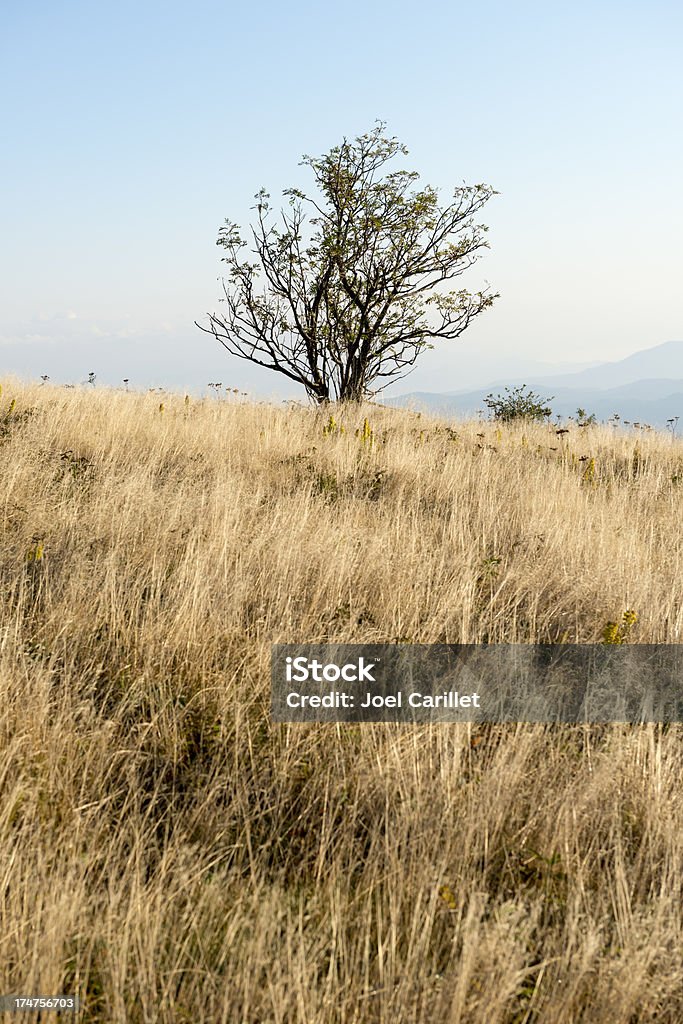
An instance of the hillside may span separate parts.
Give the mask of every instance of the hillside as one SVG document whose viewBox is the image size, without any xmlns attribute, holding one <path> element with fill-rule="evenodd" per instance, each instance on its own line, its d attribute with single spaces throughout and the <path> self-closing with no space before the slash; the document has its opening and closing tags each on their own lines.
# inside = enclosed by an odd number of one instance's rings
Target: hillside
<svg viewBox="0 0 683 1024">
<path fill-rule="evenodd" d="M 672 340 L 647 349 L 643 349 L 619 360 L 611 361 L 573 373 L 554 375 L 538 375 L 533 378 L 534 382 L 550 386 L 562 386 L 576 388 L 599 389 L 609 389 L 646 380 L 664 378 L 671 380 L 683 380 L 683 340 Z"/>
<path fill-rule="evenodd" d="M 506 379 L 498 377 L 486 386 L 440 393 L 417 391 L 393 397 L 388 404 L 459 418 L 473 417 L 480 409 L 486 410 L 484 399 L 488 394 L 501 392 L 504 386 L 528 385 L 545 397 L 553 399 L 551 403 L 554 414 L 564 419 L 575 415 L 578 408 L 583 408 L 605 422 L 617 412 L 622 421 L 639 422 L 664 430 L 668 420 L 678 416 L 683 422 L 683 341 L 672 341 L 636 353 L 621 360 L 601 364 L 576 372 L 560 374 L 530 374 L 523 378 L 512 375 Z"/>
<path fill-rule="evenodd" d="M 548 399 L 554 415 L 564 422 L 575 415 L 581 407 L 605 424 L 616 413 L 624 424 L 636 423 L 664 430 L 668 420 L 677 417 L 683 422 L 683 381 L 661 380 L 646 380 L 612 389 L 602 390 L 573 389 L 560 387 L 536 391 L 544 399 Z M 438 416 L 462 419 L 488 414 L 485 398 L 490 394 L 501 394 L 505 389 L 494 386 L 454 395 L 417 392 L 392 400 L 395 406 Z"/>
<path fill-rule="evenodd" d="M 377 405 L 344 412 L 105 391 L 31 387 L 4 380 L 0 402 L 0 681 L 0 844 L 3 872 L 0 992 L 79 992 L 87 1022 L 201 1021 L 434 1024 L 615 1024 L 626 1020 L 672 1024 L 683 1018 L 683 978 L 680 967 L 683 804 L 681 726 L 274 725 L 270 720 L 269 655 L 272 642 L 599 642 L 607 623 L 635 610 L 634 643 L 681 642 L 683 635 L 683 444 L 666 434 L 573 428 L 458 426 Z"/>
</svg>

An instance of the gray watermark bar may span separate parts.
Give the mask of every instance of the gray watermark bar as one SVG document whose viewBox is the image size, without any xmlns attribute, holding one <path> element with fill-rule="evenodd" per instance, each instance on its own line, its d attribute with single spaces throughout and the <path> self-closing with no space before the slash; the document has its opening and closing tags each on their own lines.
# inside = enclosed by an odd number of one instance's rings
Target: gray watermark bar
<svg viewBox="0 0 683 1024">
<path fill-rule="evenodd" d="M 271 715 L 275 722 L 534 722 L 538 723 L 683 722 L 683 644 L 559 645 L 507 644 L 476 645 L 330 644 L 273 645 L 271 663 L 272 693 Z"/>
</svg>

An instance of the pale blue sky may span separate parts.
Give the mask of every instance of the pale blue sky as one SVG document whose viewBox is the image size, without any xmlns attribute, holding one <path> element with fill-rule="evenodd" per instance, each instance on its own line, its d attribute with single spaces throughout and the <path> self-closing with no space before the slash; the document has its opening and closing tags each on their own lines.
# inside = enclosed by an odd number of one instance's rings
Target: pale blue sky
<svg viewBox="0 0 683 1024">
<path fill-rule="evenodd" d="M 464 379 L 462 367 L 478 366 L 484 379 L 528 358 L 561 363 L 617 358 L 683 335 L 680 277 L 683 252 L 683 135 L 681 131 L 683 11 L 679 3 L 434 3 L 261 4 L 127 0 L 112 5 L 36 0 L 30 5 L 4 5 L 0 38 L 0 83 L 3 153 L 0 169 L 0 370 L 76 382 L 94 370 L 102 382 L 198 388 L 215 379 L 264 393 L 287 388 L 283 379 L 231 358 L 192 322 L 218 307 L 221 250 L 214 243 L 224 217 L 246 224 L 254 194 L 263 184 L 276 198 L 283 187 L 310 182 L 299 160 L 369 130 L 379 117 L 411 150 L 404 164 L 447 194 L 457 183 L 486 181 L 502 193 L 484 209 L 491 250 L 461 283 L 475 290 L 487 279 L 502 298 L 460 340 L 440 345 L 397 390 L 455 390 Z"/>
</svg>

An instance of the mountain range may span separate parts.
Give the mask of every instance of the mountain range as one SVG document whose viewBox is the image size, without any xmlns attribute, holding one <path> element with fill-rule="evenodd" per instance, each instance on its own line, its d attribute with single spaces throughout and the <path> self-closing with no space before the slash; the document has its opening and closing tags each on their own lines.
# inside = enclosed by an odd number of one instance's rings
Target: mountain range
<svg viewBox="0 0 683 1024">
<path fill-rule="evenodd" d="M 673 418 L 680 416 L 683 430 L 683 341 L 670 341 L 652 348 L 639 351 L 621 360 L 602 363 L 573 372 L 554 374 L 543 373 L 515 379 L 493 380 L 486 386 L 474 389 L 439 393 L 418 391 L 388 399 L 386 403 L 456 417 L 474 416 L 481 410 L 488 412 L 485 402 L 486 395 L 503 393 L 504 387 L 527 385 L 551 406 L 555 415 L 564 418 L 575 416 L 580 408 L 604 421 L 616 414 L 624 421 L 644 423 L 660 428 Z"/>
</svg>

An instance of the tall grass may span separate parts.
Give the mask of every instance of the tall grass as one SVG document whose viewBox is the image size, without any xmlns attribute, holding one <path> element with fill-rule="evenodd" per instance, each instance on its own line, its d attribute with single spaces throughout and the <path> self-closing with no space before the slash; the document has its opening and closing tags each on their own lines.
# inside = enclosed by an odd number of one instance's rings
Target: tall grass
<svg viewBox="0 0 683 1024">
<path fill-rule="evenodd" d="M 666 435 L 575 427 L 560 435 L 548 426 L 455 425 L 375 406 L 333 415 L 306 409 L 104 391 L 70 391 L 5 382 L 0 403 L 0 992 L 80 993 L 82 1021 L 351 1024 L 355 1022 L 480 1022 L 484 1024 L 674 1022 L 682 1020 L 683 758 L 680 727 L 273 725 L 269 719 L 269 655 L 272 642 L 601 642 L 607 624 L 637 613 L 627 642 L 681 642 L 683 623 L 683 446 Z"/>
</svg>

